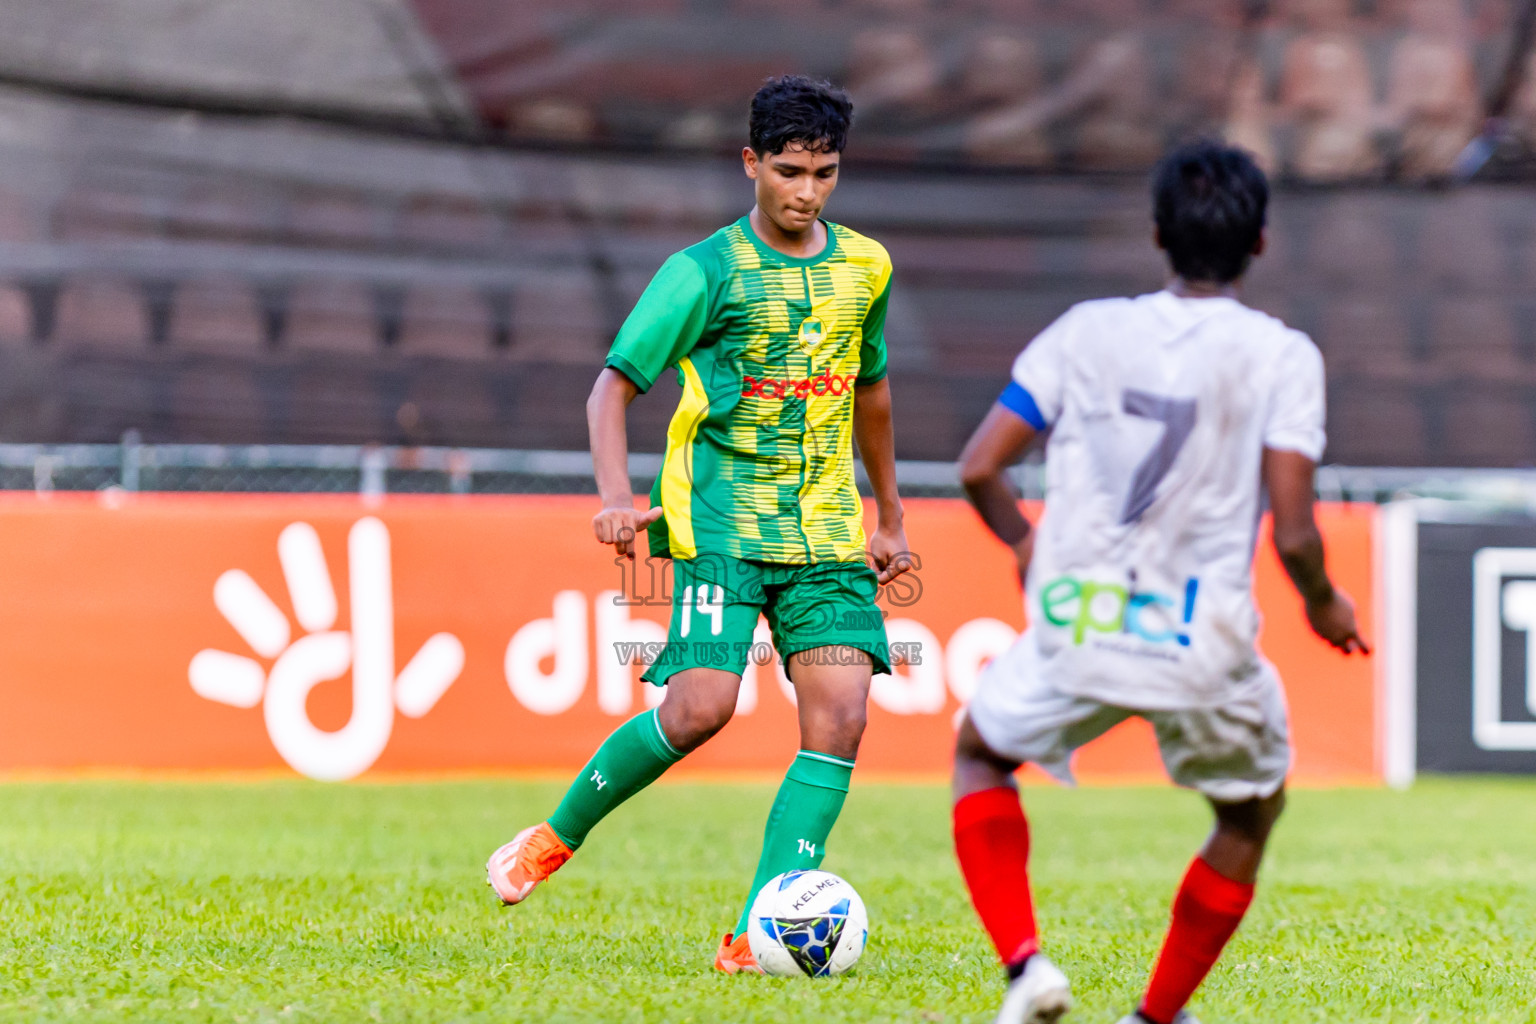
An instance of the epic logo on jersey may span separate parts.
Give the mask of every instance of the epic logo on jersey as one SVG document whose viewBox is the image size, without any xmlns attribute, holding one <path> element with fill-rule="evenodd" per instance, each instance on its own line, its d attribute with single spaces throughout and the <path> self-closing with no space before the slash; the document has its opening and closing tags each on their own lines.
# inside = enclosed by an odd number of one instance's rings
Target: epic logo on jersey
<svg viewBox="0 0 1536 1024">
<path fill-rule="evenodd" d="M 1071 628 L 1075 645 L 1082 645 L 1088 632 L 1131 635 L 1152 643 L 1175 642 L 1181 646 L 1190 646 L 1190 636 L 1181 627 L 1187 627 L 1193 620 L 1199 584 L 1198 577 L 1188 578 L 1184 589 L 1181 620 L 1174 618 L 1174 610 L 1180 607 L 1179 601 L 1166 594 L 1136 591 L 1123 585 L 1082 580 L 1072 576 L 1061 576 L 1046 584 L 1040 593 L 1043 618 L 1052 625 Z"/>
</svg>

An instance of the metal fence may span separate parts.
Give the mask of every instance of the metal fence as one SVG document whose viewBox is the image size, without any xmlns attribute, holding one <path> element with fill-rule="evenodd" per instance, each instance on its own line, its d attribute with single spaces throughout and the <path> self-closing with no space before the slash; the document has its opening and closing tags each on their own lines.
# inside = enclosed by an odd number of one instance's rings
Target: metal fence
<svg viewBox="0 0 1536 1024">
<path fill-rule="evenodd" d="M 117 488 L 128 491 L 191 492 L 350 493 L 373 497 L 394 493 L 484 494 L 595 493 L 590 455 L 581 451 L 318 445 L 270 445 L 142 444 L 131 430 L 118 445 L 0 444 L 0 490 L 93 491 Z M 1317 494 L 1324 500 L 1376 503 L 1403 497 L 1429 497 L 1536 508 L 1536 469 L 1437 469 L 1328 466 L 1319 468 Z M 953 463 L 898 460 L 897 474 L 902 494 L 908 497 L 945 497 L 961 495 Z M 1018 490 L 1027 498 L 1043 498 L 1046 474 L 1037 452 L 1013 470 Z M 660 454 L 631 454 L 630 473 L 637 493 L 648 489 L 661 468 Z M 861 490 L 869 493 L 861 464 L 855 468 Z"/>
<path fill-rule="evenodd" d="M 79 491 L 118 488 L 129 491 L 357 493 L 368 497 L 393 493 L 498 494 L 537 493 L 595 493 L 591 458 L 587 452 L 430 447 L 161 444 L 141 444 L 132 431 L 117 445 L 0 444 L 0 490 Z M 952 463 L 903 461 L 896 464 L 903 492 L 909 496 L 947 496 L 960 494 Z M 662 467 L 660 454 L 631 454 L 630 471 L 636 490 L 649 488 Z M 1039 466 L 1035 462 L 1018 468 L 1020 483 L 1027 493 L 1037 495 L 1044 489 Z M 861 465 L 855 470 L 861 488 L 868 489 Z"/>
</svg>

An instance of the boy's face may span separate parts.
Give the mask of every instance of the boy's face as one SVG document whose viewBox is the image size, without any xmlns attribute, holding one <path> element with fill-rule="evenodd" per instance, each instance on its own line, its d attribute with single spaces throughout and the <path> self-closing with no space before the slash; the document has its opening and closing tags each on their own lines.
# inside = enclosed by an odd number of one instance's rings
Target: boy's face
<svg viewBox="0 0 1536 1024">
<path fill-rule="evenodd" d="M 759 155 L 749 147 L 743 149 L 745 174 L 754 181 L 756 202 L 765 215 L 787 234 L 798 235 L 808 230 L 814 225 L 837 182 L 840 154 L 833 151 L 811 151 L 798 144 L 793 144 L 780 153 Z"/>
</svg>

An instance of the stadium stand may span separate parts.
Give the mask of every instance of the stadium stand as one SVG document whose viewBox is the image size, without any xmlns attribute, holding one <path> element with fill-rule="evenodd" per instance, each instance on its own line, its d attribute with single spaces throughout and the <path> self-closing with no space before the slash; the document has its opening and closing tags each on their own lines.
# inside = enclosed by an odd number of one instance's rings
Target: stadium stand
<svg viewBox="0 0 1536 1024">
<path fill-rule="evenodd" d="M 1403 10 L 1406 34 L 1394 42 L 1389 61 L 1383 123 L 1395 133 L 1399 175 L 1411 179 L 1432 178 L 1449 167 L 1480 126 L 1480 103 L 1465 7 L 1457 0 L 1412 0 Z"/>
<path fill-rule="evenodd" d="M 1324 354 L 1331 380 L 1336 384 L 1343 381 L 1403 384 L 1420 378 L 1426 369 L 1414 349 L 1410 317 L 1400 302 L 1346 294 L 1335 300 L 1325 309 L 1318 327 L 1312 333 Z"/>
<path fill-rule="evenodd" d="M 1532 409 L 1527 393 L 1481 383 L 1467 394 L 1456 396 L 1445 403 L 1444 419 L 1445 441 L 1442 451 L 1442 461 L 1469 466 L 1492 466 L 1507 465 L 1519 460 L 1528 449 L 1533 432 Z"/>
<path fill-rule="evenodd" d="M 259 300 L 252 284 L 237 277 L 195 278 L 181 282 L 174 289 L 168 343 L 177 350 L 196 351 L 258 353 L 267 342 Z"/>
<path fill-rule="evenodd" d="M 279 342 L 281 347 L 296 352 L 317 351 L 367 356 L 376 352 L 377 334 L 373 298 L 362 281 L 315 278 L 307 278 L 296 282 L 288 293 L 284 330 Z"/>
<path fill-rule="evenodd" d="M 149 441 L 393 443 L 578 448 L 585 443 L 583 400 L 609 339 L 660 260 L 743 212 L 750 199 L 736 163 L 742 99 L 766 72 L 785 68 L 784 41 L 801 14 L 827 26 L 810 69 L 849 81 L 862 117 L 833 216 L 886 242 L 899 269 L 888 326 L 901 458 L 951 459 L 996 392 L 1018 347 L 1075 300 L 1158 287 L 1163 268 L 1149 241 L 1142 169 L 1171 138 L 1225 127 L 1281 175 L 1270 249 L 1251 279 L 1251 299 L 1314 334 L 1332 367 L 1331 460 L 1349 463 L 1519 465 L 1536 463 L 1532 429 L 1484 430 L 1490 412 L 1536 399 L 1536 204 L 1519 187 L 1482 183 L 1445 194 L 1383 182 L 1432 180 L 1477 128 L 1477 97 L 1498 70 L 1508 19 L 1480 0 L 1296 0 L 1244 21 L 1240 4 L 1106 0 L 1079 6 L 978 0 L 817 3 L 488 4 L 475 0 L 420 0 L 412 6 L 326 0 L 270 18 L 253 11 L 244 43 L 224 27 L 199 60 L 164 70 L 171 0 L 154 0 L 133 24 L 73 26 L 73 1 L 21 0 L 0 14 L 0 59 L 23 42 L 73 42 L 113 50 L 111 60 L 17 58 L 30 80 L 0 82 L 0 159 L 9 171 L 0 196 L 0 440 L 114 441 L 130 427 Z M 675 386 L 667 380 L 636 406 L 635 448 L 659 449 Z M 1512 118 L 1536 121 L 1536 88 L 1527 83 Z M 269 67 L 258 58 L 283 40 L 297 48 Z M 232 7 L 207 0 L 187 9 L 232 18 Z"/>
<path fill-rule="evenodd" d="M 17 347 L 25 345 L 31 339 L 31 311 L 26 294 L 20 289 L 13 286 L 0 288 L 0 346 Z"/>
<path fill-rule="evenodd" d="M 1408 386 L 1352 385 L 1347 387 L 1331 382 L 1329 390 L 1330 434 L 1352 438 L 1351 454 L 1358 463 L 1366 465 L 1442 465 L 1443 452 L 1427 420 L 1425 399 Z"/>
</svg>

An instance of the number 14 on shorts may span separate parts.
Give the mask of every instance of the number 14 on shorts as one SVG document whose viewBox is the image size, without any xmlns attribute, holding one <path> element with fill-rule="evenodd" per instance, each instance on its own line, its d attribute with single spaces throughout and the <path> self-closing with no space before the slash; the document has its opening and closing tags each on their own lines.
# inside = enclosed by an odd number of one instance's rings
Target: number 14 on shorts
<svg viewBox="0 0 1536 1024">
<path fill-rule="evenodd" d="M 692 614 L 696 607 L 699 614 L 709 618 L 711 635 L 720 635 L 723 628 L 723 614 L 724 594 L 723 587 L 719 585 L 702 584 L 694 585 L 690 584 L 684 588 L 681 597 L 681 618 L 679 632 L 680 637 L 688 637 L 692 627 Z"/>
</svg>

